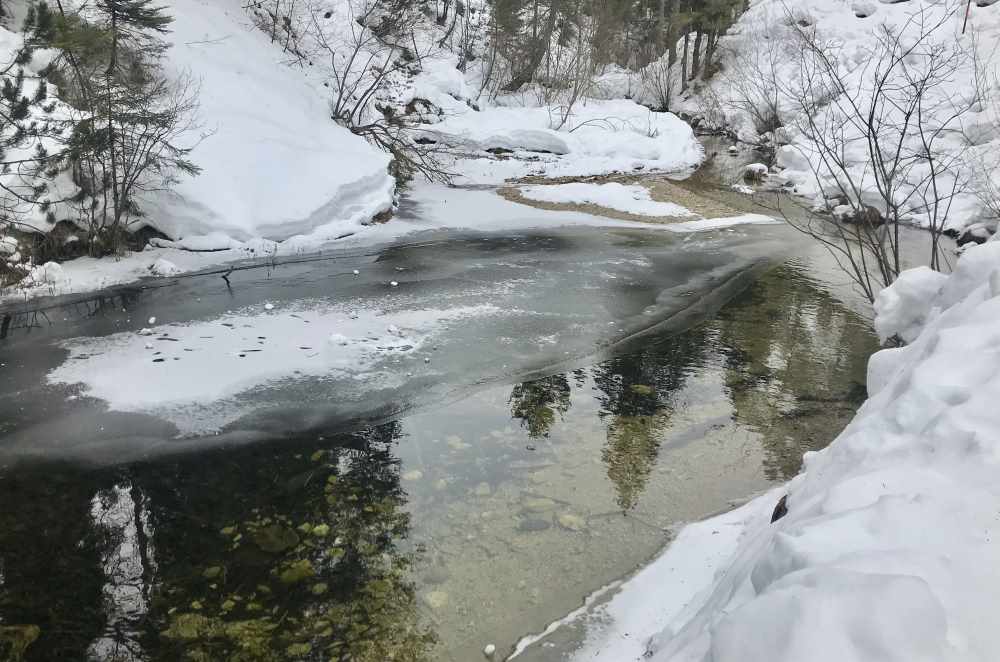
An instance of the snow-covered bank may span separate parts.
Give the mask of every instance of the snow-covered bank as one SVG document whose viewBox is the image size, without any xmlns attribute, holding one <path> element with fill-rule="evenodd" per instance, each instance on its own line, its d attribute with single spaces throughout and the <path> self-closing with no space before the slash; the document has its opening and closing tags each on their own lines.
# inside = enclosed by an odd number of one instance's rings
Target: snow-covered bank
<svg viewBox="0 0 1000 662">
<path fill-rule="evenodd" d="M 235 241 L 222 234 L 176 242 L 157 241 L 158 246 L 117 259 L 80 258 L 61 264 L 48 263 L 34 268 L 29 278 L 18 287 L 0 291 L 0 304 L 44 296 L 74 294 L 130 283 L 146 278 L 171 277 L 237 261 L 258 259 L 280 263 L 283 258 L 376 245 L 428 230 L 451 229 L 485 231 L 509 231 L 577 225 L 643 228 L 656 228 L 675 233 L 697 232 L 744 224 L 763 224 L 778 222 L 767 216 L 751 214 L 718 219 L 699 219 L 657 226 L 576 212 L 534 209 L 504 199 L 492 191 L 452 188 L 440 185 L 423 184 L 414 187 L 405 198 L 414 211 L 389 223 L 369 225 L 353 235 L 334 240 L 315 235 L 298 235 L 280 243 L 263 240 Z"/>
<path fill-rule="evenodd" d="M 934 224 L 955 231 L 982 223 L 989 232 L 996 229 L 997 147 L 1000 143 L 1000 98 L 994 72 L 1000 63 L 996 46 L 1000 36 L 1000 5 L 989 2 L 970 3 L 965 0 L 907 0 L 858 2 L 819 0 L 756 0 L 719 43 L 720 72 L 708 82 L 696 84 L 681 105 L 685 111 L 731 129 L 745 142 L 761 141 L 775 149 L 780 179 L 796 192 L 818 203 L 825 197 L 832 207 L 848 202 L 872 206 L 887 216 L 886 190 L 904 221 L 926 227 Z M 894 64 L 885 48 L 899 38 Z M 936 172 L 936 193 L 928 189 L 932 172 Z M 934 170 L 925 154 L 929 151 L 933 157 Z M 885 162 L 874 167 L 880 152 Z M 929 201 L 938 196 L 938 207 Z"/>
<path fill-rule="evenodd" d="M 305 68 L 286 65 L 287 56 L 251 23 L 241 3 L 231 0 L 170 0 L 166 5 L 174 18 L 168 38 L 171 44 L 165 62 L 174 76 L 186 72 L 200 80 L 200 127 L 191 131 L 188 140 L 199 144 L 191 156 L 202 169 L 200 176 L 182 179 L 174 190 L 151 193 L 145 205 L 150 223 L 174 239 L 220 231 L 237 240 L 256 238 L 282 240 L 297 234 L 313 234 L 328 238 L 350 231 L 391 207 L 395 183 L 387 170 L 389 156 L 330 120 L 328 92 L 317 77 L 309 77 Z"/>
<path fill-rule="evenodd" d="M 995 660 L 1000 642 L 994 619 L 1000 587 L 1000 549 L 995 540 L 1000 522 L 1000 486 L 996 479 L 1000 456 L 1000 295 L 1000 241 L 969 249 L 947 280 L 920 270 L 889 289 L 879 301 L 880 334 L 908 336 L 920 327 L 911 345 L 876 353 L 869 364 L 869 399 L 849 426 L 825 451 L 806 454 L 804 472 L 787 486 L 787 515 L 770 523 L 779 494 L 772 491 L 737 511 L 688 527 L 654 564 L 625 583 L 618 595 L 591 617 L 590 636 L 572 660 L 763 662 L 814 660 L 846 661 Z M 915 289 L 924 292 L 923 321 L 906 309 Z"/>
<path fill-rule="evenodd" d="M 531 106 L 487 107 L 479 111 L 455 102 L 446 105 L 444 120 L 423 130 L 427 136 L 460 153 L 460 167 L 455 167 L 460 183 L 498 184 L 510 179 L 531 176 L 558 177 L 596 175 L 614 172 L 649 171 L 679 171 L 697 166 L 704 159 L 704 152 L 689 126 L 672 113 L 655 113 L 632 101 L 623 99 L 607 101 L 584 99 L 576 103 L 562 128 L 560 111 L 557 107 Z"/>
</svg>

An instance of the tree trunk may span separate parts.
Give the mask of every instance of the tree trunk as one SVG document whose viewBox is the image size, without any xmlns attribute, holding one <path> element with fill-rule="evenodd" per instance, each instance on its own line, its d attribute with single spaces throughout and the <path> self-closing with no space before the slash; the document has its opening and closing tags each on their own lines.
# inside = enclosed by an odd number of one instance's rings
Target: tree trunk
<svg viewBox="0 0 1000 662">
<path fill-rule="evenodd" d="M 719 37 L 719 30 L 713 30 L 709 32 L 708 37 L 706 52 L 703 64 L 703 78 L 710 77 L 713 73 L 713 61 Z"/>
<path fill-rule="evenodd" d="M 549 12 L 544 29 L 541 34 L 533 39 L 531 52 L 525 66 L 515 73 L 510 82 L 503 86 L 503 91 L 514 92 L 531 81 L 549 50 L 552 35 L 554 31 L 558 9 L 557 2 L 552 2 L 549 7 Z"/>
<path fill-rule="evenodd" d="M 689 40 L 689 32 L 685 31 L 683 39 L 682 71 L 681 80 L 681 92 L 687 91 L 688 83 L 687 66 L 688 62 Z"/>
<path fill-rule="evenodd" d="M 693 47 L 691 74 L 690 72 L 691 80 L 699 76 L 701 63 L 701 49 L 703 38 L 703 33 L 700 27 L 696 27 L 696 35 Z"/>
<path fill-rule="evenodd" d="M 672 66 L 677 60 L 677 27 L 676 23 L 677 5 L 678 0 L 667 0 L 668 5 L 667 31 L 666 35 L 668 51 L 668 64 Z"/>
<path fill-rule="evenodd" d="M 666 50 L 667 25 L 666 22 L 666 8 L 667 0 L 659 0 L 658 4 L 657 25 L 657 31 L 655 41 L 656 50 L 654 60 L 663 54 Z"/>
<path fill-rule="evenodd" d="M 459 12 L 457 10 L 452 12 L 452 19 L 445 33 L 438 44 L 439 48 L 444 48 L 448 42 L 452 35 L 456 26 Z M 464 59 L 464 49 L 461 57 Z M 448 5 L 446 2 L 446 10 Z"/>
<path fill-rule="evenodd" d="M 452 0 L 443 0 L 443 8 L 438 11 L 437 18 L 437 24 L 440 26 L 444 26 L 446 23 L 450 5 Z"/>
<path fill-rule="evenodd" d="M 121 207 L 119 197 L 116 147 L 116 143 L 113 120 L 114 116 L 113 91 L 113 78 L 117 65 L 118 31 L 116 9 L 112 6 L 110 13 L 111 25 L 111 45 L 108 68 L 106 73 L 107 99 L 107 116 L 108 142 L 110 153 L 114 226 L 117 227 L 121 214 Z"/>
</svg>

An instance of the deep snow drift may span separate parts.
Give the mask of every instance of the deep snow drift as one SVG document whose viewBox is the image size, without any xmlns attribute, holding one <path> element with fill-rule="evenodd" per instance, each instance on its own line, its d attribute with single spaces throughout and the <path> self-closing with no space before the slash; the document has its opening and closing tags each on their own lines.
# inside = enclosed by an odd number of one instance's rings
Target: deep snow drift
<svg viewBox="0 0 1000 662">
<path fill-rule="evenodd" d="M 846 430 L 826 450 L 806 454 L 804 471 L 783 490 L 775 490 L 730 513 L 687 527 L 659 559 L 625 584 L 613 600 L 589 616 L 589 637 L 572 660 L 639 661 L 789 662 L 807 660 L 846 662 L 982 661 L 996 659 L 1000 638 L 994 619 L 996 595 L 1000 594 L 1000 549 L 995 540 L 1000 522 L 1000 484 L 996 481 L 1000 451 L 1000 275 L 1000 241 L 970 248 L 947 279 L 922 269 L 910 272 L 881 295 L 877 309 L 879 333 L 914 339 L 908 346 L 876 352 L 869 363 L 869 399 Z M 774 523 L 769 522 L 780 493 L 787 492 L 788 514 Z M 909 307 L 918 290 L 924 301 L 916 315 Z"/>
</svg>

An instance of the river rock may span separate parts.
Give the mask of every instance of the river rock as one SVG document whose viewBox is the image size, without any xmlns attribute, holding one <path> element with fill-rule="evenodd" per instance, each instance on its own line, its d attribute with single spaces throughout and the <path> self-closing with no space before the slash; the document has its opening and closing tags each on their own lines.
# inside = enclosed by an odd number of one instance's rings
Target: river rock
<svg viewBox="0 0 1000 662">
<path fill-rule="evenodd" d="M 586 520 L 581 516 L 569 512 L 565 513 L 560 513 L 556 519 L 559 525 L 564 528 L 573 531 L 582 531 L 587 527 Z"/>
<path fill-rule="evenodd" d="M 0 627 L 0 658 L 13 661 L 21 660 L 26 650 L 41 635 L 41 629 L 36 625 L 9 625 Z"/>
<path fill-rule="evenodd" d="M 298 535 L 292 528 L 276 523 L 255 530 L 251 533 L 251 537 L 254 543 L 262 550 L 268 553 L 274 554 L 278 554 L 297 545 L 301 541 Z"/>
<path fill-rule="evenodd" d="M 415 481 L 419 480 L 423 477 L 423 473 L 419 469 L 415 469 L 406 472 L 401 475 L 402 479 L 408 481 Z"/>
<path fill-rule="evenodd" d="M 430 585 L 437 585 L 445 583 L 450 576 L 445 567 L 439 565 L 429 568 L 422 576 L 423 582 Z"/>
<path fill-rule="evenodd" d="M 551 499 L 544 497 L 529 497 L 522 500 L 522 505 L 525 511 L 532 513 L 542 513 L 551 511 L 556 507 L 556 503 Z"/>
<path fill-rule="evenodd" d="M 522 518 L 517 525 L 518 530 L 528 532 L 536 532 L 546 530 L 551 527 L 551 523 L 547 520 L 539 518 Z"/>
<path fill-rule="evenodd" d="M 466 449 L 470 447 L 470 445 L 464 442 L 459 436 L 455 435 L 449 435 L 445 440 L 449 447 L 455 450 L 462 450 Z"/>
<path fill-rule="evenodd" d="M 442 609 L 447 605 L 449 598 L 448 594 L 443 591 L 438 590 L 427 593 L 424 597 L 424 603 L 433 610 L 438 611 Z"/>
<path fill-rule="evenodd" d="M 474 490 L 475 495 L 482 497 L 488 496 L 491 494 L 491 490 L 490 485 L 486 482 L 482 482 L 478 484 Z"/>
</svg>

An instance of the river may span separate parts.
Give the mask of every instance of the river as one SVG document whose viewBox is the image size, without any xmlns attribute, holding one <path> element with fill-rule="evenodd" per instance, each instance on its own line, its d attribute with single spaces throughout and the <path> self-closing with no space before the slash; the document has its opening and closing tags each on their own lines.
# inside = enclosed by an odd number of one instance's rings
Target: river
<svg viewBox="0 0 1000 662">
<path fill-rule="evenodd" d="M 25 660 L 478 660 L 489 643 L 501 659 L 519 640 L 580 605 L 584 596 L 631 573 L 667 545 L 676 525 L 718 512 L 796 474 L 802 452 L 827 445 L 863 402 L 866 358 L 878 347 L 861 305 L 821 249 L 781 224 L 679 235 L 638 228 L 553 228 L 507 232 L 437 231 L 367 250 L 325 254 L 321 259 L 239 272 L 226 284 L 217 275 L 180 279 L 167 286 L 124 288 L 94 296 L 7 308 L 12 320 L 0 348 L 0 640 L 10 624 L 39 627 Z M 714 195 L 696 180 L 691 190 Z"/>
</svg>

